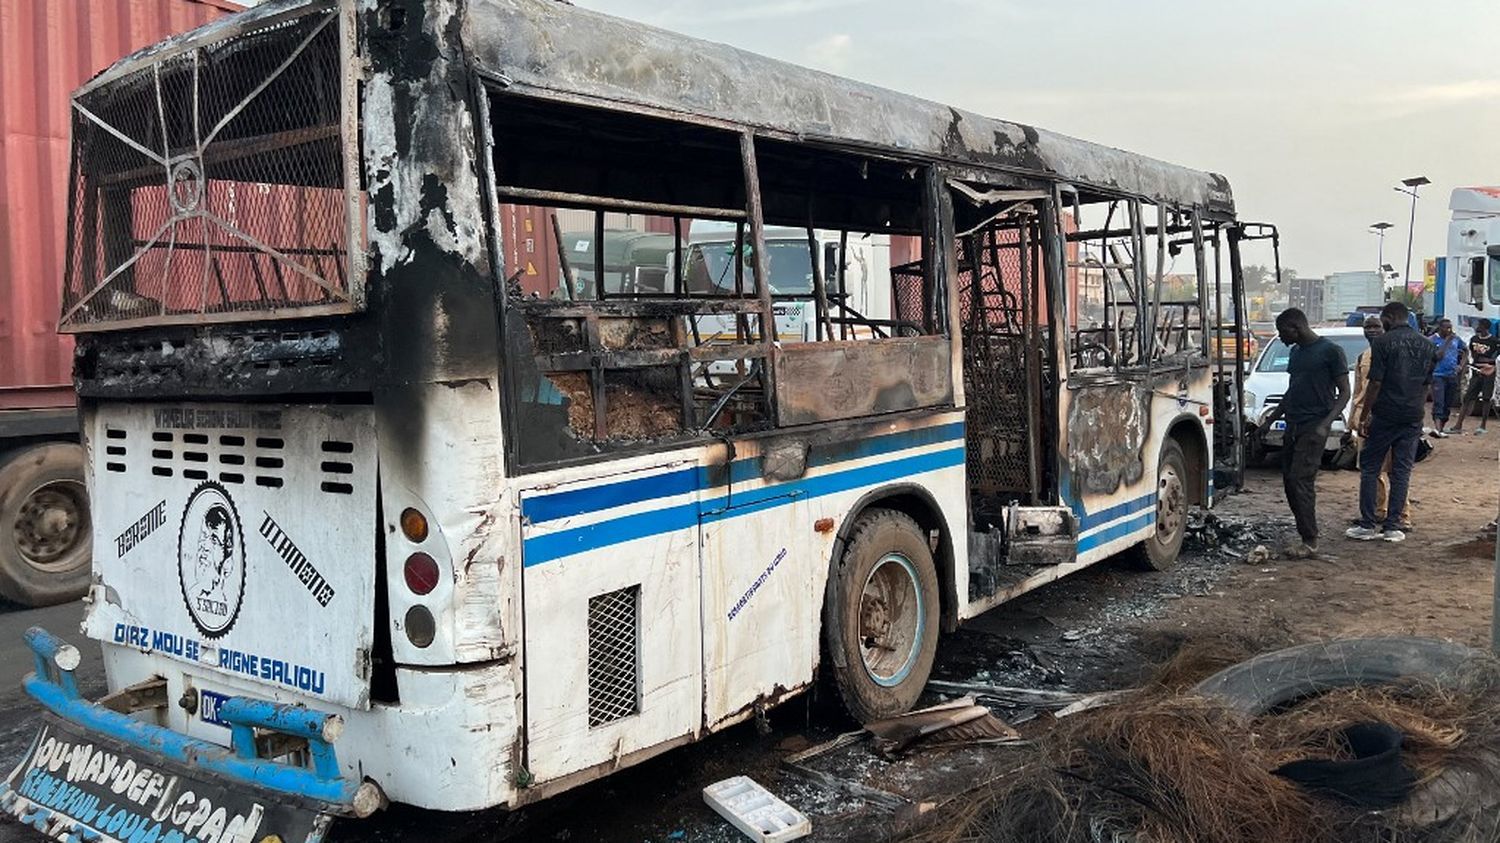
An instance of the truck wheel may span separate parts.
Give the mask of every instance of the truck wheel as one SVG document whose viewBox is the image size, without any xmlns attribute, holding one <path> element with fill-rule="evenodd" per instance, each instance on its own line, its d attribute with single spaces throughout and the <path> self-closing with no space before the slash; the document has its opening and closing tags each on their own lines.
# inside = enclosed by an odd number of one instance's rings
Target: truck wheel
<svg viewBox="0 0 1500 843">
<path fill-rule="evenodd" d="M 864 723 L 904 713 L 917 701 L 929 677 L 934 660 L 939 628 L 939 585 L 927 536 L 909 516 L 893 510 L 872 509 L 860 516 L 828 589 L 824 625 L 832 672 L 845 708 L 857 721 Z"/>
<path fill-rule="evenodd" d="M 1180 447 L 1176 442 L 1169 439 L 1163 442 L 1159 459 L 1156 510 L 1156 529 L 1153 535 L 1127 552 L 1130 561 L 1143 570 L 1167 571 L 1175 564 L 1185 537 L 1188 511 L 1187 479 L 1185 460 Z"/>
<path fill-rule="evenodd" d="M 45 606 L 74 600 L 85 594 L 89 586 L 92 542 L 91 520 L 84 476 L 84 450 L 73 443 L 50 443 L 23 449 L 0 458 L 0 554 L 0 596 L 28 606 Z"/>
</svg>

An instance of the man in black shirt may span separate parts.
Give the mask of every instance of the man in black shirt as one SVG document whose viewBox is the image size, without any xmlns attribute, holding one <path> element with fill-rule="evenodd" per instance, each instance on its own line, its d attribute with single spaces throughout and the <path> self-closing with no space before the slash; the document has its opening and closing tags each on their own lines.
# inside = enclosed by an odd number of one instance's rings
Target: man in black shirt
<svg viewBox="0 0 1500 843">
<path fill-rule="evenodd" d="M 1340 346 L 1313 332 L 1304 313 L 1294 307 L 1281 313 L 1276 321 L 1279 338 L 1291 349 L 1288 364 L 1289 385 L 1280 403 L 1268 414 L 1258 432 L 1260 436 L 1275 422 L 1284 418 L 1286 423 L 1282 452 L 1282 465 L 1286 498 L 1294 516 L 1301 543 L 1287 550 L 1286 555 L 1291 558 L 1305 558 L 1316 553 L 1318 533 L 1315 509 L 1316 479 L 1333 421 L 1339 417 L 1349 398 L 1348 363 Z"/>
<path fill-rule="evenodd" d="M 1500 352 L 1500 338 L 1491 333 L 1492 322 L 1487 318 L 1480 318 L 1475 325 L 1476 332 L 1469 342 L 1470 378 L 1456 422 L 1447 432 L 1462 433 L 1464 422 L 1472 410 L 1477 399 L 1482 407 L 1481 420 L 1475 434 L 1485 434 L 1495 383 L 1496 357 Z"/>
<path fill-rule="evenodd" d="M 1398 301 L 1387 302 L 1380 315 L 1387 332 L 1371 341 L 1371 362 L 1366 395 L 1357 428 L 1365 444 L 1361 451 L 1360 522 L 1345 533 L 1350 538 L 1360 540 L 1382 539 L 1399 543 L 1406 536 L 1399 528 L 1399 516 L 1405 509 L 1410 476 L 1421 431 L 1426 395 L 1439 352 L 1432 343 L 1409 326 L 1407 307 Z M 1383 529 L 1376 528 L 1377 476 L 1388 453 L 1391 457 L 1388 501 Z"/>
</svg>

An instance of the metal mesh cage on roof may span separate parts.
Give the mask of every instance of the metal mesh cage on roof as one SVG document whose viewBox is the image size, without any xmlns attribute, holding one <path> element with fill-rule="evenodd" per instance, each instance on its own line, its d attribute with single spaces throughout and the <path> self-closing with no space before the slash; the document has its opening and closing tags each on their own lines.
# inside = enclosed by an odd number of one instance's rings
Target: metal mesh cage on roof
<svg viewBox="0 0 1500 843">
<path fill-rule="evenodd" d="M 74 98 L 69 238 L 61 323 L 66 331 L 106 326 L 295 316 L 355 310 L 361 293 L 349 257 L 351 195 L 347 189 L 339 17 L 335 10 L 319 9 L 303 16 L 271 21 L 222 40 L 178 51 L 82 92 Z"/>
</svg>

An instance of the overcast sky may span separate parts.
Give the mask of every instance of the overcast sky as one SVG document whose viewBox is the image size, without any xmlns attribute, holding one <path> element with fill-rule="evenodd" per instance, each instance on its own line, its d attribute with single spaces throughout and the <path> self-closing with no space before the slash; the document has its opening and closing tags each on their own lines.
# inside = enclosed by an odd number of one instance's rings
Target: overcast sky
<svg viewBox="0 0 1500 843">
<path fill-rule="evenodd" d="M 1386 261 L 1400 271 L 1405 258 L 1410 200 L 1392 189 L 1403 178 L 1422 174 L 1433 180 L 1418 202 L 1412 273 L 1420 278 L 1421 260 L 1444 252 L 1449 191 L 1455 186 L 1500 184 L 1500 6 L 1496 0 L 1268 0 L 1256 4 L 1168 0 L 1038 2 L 1026 0 L 573 0 L 577 4 L 1010 120 L 1031 124 L 1229 176 L 1241 218 L 1280 224 L 1284 263 L 1306 276 L 1376 267 L 1377 241 L 1366 228 L 1380 219 L 1397 224 L 1386 237 Z"/>
</svg>

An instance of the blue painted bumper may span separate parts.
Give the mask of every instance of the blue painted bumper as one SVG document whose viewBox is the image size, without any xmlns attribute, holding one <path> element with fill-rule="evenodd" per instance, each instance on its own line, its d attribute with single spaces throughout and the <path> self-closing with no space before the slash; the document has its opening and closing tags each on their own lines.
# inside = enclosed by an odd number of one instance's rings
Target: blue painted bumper
<svg viewBox="0 0 1500 843">
<path fill-rule="evenodd" d="M 207 777 L 249 787 L 293 801 L 312 801 L 325 813 L 361 817 L 370 815 L 384 800 L 373 783 L 350 780 L 341 776 L 332 744 L 343 726 L 340 716 L 304 708 L 233 696 L 220 708 L 220 717 L 231 726 L 232 747 L 228 748 L 135 719 L 80 697 L 71 669 L 59 665 L 59 655 L 76 667 L 76 659 L 66 658 L 71 647 L 40 628 L 32 627 L 24 636 L 36 660 L 36 672 L 23 679 L 24 690 L 54 714 L 92 733 L 105 736 L 156 758 L 177 763 Z M 306 739 L 314 769 L 298 767 L 258 757 L 255 744 L 256 728 Z"/>
</svg>

